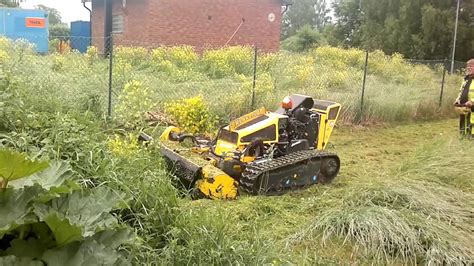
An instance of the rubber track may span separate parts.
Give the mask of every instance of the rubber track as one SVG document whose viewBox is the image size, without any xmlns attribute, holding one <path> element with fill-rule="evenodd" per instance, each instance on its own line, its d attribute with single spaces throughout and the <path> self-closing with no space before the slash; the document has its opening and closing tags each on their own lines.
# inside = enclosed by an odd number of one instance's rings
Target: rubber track
<svg viewBox="0 0 474 266">
<path fill-rule="evenodd" d="M 309 159 L 314 158 L 319 158 L 321 159 L 329 157 L 338 156 L 334 153 L 328 152 L 323 152 L 315 150 L 305 150 L 296 152 L 274 159 L 266 161 L 260 162 L 256 162 L 249 164 L 243 172 L 240 181 L 240 187 L 246 192 L 252 194 L 259 193 L 261 188 L 255 186 L 260 186 L 259 182 L 257 182 L 260 176 L 268 172 L 273 171 L 285 166 L 294 165 Z"/>
</svg>

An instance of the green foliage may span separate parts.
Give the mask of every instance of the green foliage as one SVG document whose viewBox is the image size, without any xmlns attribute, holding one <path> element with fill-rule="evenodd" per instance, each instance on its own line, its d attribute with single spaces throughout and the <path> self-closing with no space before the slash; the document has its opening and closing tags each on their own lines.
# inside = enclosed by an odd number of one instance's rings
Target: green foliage
<svg viewBox="0 0 474 266">
<path fill-rule="evenodd" d="M 126 62 L 127 63 L 133 66 L 137 66 L 146 62 L 148 58 L 148 52 L 146 48 L 140 47 L 126 47 L 121 46 L 114 48 L 114 56 L 117 60 Z"/>
<path fill-rule="evenodd" d="M 29 176 L 37 172 L 41 171 L 45 169 L 49 166 L 47 162 L 43 161 L 39 161 L 27 160 L 26 155 L 8 150 L 0 150 L 0 184 L 4 184 L 0 188 L 7 188 L 8 182 Z"/>
<path fill-rule="evenodd" d="M 4 187 L 0 194 L 0 214 L 2 218 L 0 222 L 0 255 L 11 261 L 30 263 L 36 261 L 44 261 L 50 265 L 81 264 L 94 261 L 112 263 L 125 262 L 124 257 L 115 250 L 120 246 L 131 240 L 132 234 L 130 230 L 120 225 L 117 220 L 110 212 L 124 207 L 124 201 L 120 194 L 105 187 L 100 187 L 84 191 L 78 190 L 80 188 L 74 180 L 69 167 L 65 164 L 55 164 L 44 172 L 37 173 L 49 166 L 44 162 L 34 162 L 28 159 L 23 155 L 5 150 L 1 150 L 1 165 L 9 164 L 7 172 L 13 172 L 10 185 Z"/>
<path fill-rule="evenodd" d="M 58 54 L 53 57 L 53 61 L 52 70 L 55 71 L 59 72 L 64 69 L 65 62 L 67 59 L 62 55 Z"/>
<path fill-rule="evenodd" d="M 290 37 L 286 39 L 282 42 L 282 47 L 287 50 L 297 52 L 302 52 L 319 45 L 321 42 L 321 35 L 310 26 L 309 25 L 305 25 L 297 31 L 295 35 Z"/>
<path fill-rule="evenodd" d="M 67 25 L 63 24 L 54 24 L 49 26 L 49 35 L 55 39 L 66 40 L 68 40 L 70 36 L 70 29 Z"/>
<path fill-rule="evenodd" d="M 334 5 L 336 24 L 326 31 L 332 45 L 344 45 L 354 47 L 359 47 L 372 50 L 379 49 L 389 54 L 398 52 L 409 58 L 440 59 L 449 57 L 452 47 L 452 39 L 454 27 L 457 1 L 432 1 L 428 0 L 416 1 L 407 1 L 369 0 L 365 1 L 352 0 L 348 1 L 337 1 Z M 474 36 L 474 30 L 469 26 L 472 22 L 472 12 L 474 5 L 473 1 L 463 1 L 461 5 L 459 20 L 456 60 L 467 61 L 471 56 L 472 47 L 471 42 Z"/>
<path fill-rule="evenodd" d="M 174 65 L 179 68 L 192 68 L 197 61 L 198 60 L 198 56 L 194 50 L 194 48 L 190 46 L 178 46 L 174 47 L 163 47 L 154 49 L 151 53 L 152 59 L 154 62 L 159 64 L 163 61 L 169 61 Z"/>
<path fill-rule="evenodd" d="M 165 74 L 164 78 L 169 79 L 175 82 L 185 82 L 185 81 L 202 79 L 202 74 L 198 72 L 198 65 L 199 57 L 192 46 L 177 46 L 175 47 L 163 47 L 157 48 L 151 51 L 151 58 L 154 69 Z"/>
<path fill-rule="evenodd" d="M 184 99 L 166 104 L 165 107 L 166 112 L 177 122 L 180 127 L 187 132 L 194 133 L 211 133 L 215 129 L 216 123 L 216 117 L 212 115 L 202 96 L 196 96 L 196 97 Z"/>
<path fill-rule="evenodd" d="M 133 127 L 144 123 L 146 112 L 151 110 L 153 106 L 150 89 L 144 86 L 141 82 L 137 81 L 132 81 L 127 83 L 124 88 L 118 99 L 118 103 L 116 109 L 117 118 L 128 126 Z"/>
<path fill-rule="evenodd" d="M 109 149 L 114 155 L 125 158 L 131 158 L 135 156 L 139 152 L 139 148 L 138 141 L 137 137 L 132 134 L 130 134 L 122 138 L 120 135 L 116 135 L 108 141 L 108 147 Z"/>
<path fill-rule="evenodd" d="M 248 236 L 244 237 L 244 230 L 236 230 L 229 221 L 236 221 L 238 215 L 229 212 L 221 213 L 215 208 L 209 207 L 207 208 L 190 208 L 184 211 L 181 218 L 173 226 L 170 231 L 169 243 L 163 251 L 163 260 L 165 264 L 182 265 L 193 263 L 201 265 L 231 265 L 235 264 L 256 265 L 271 263 L 276 264 L 282 261 L 283 256 L 279 256 L 272 249 L 272 243 L 259 238 L 258 228 L 244 228 L 251 231 Z M 202 247 L 208 247 L 203 250 Z"/>
<path fill-rule="evenodd" d="M 22 100 L 19 97 L 19 92 L 17 86 L 11 77 L 7 76 L 0 68 L 0 131 L 5 130 L 14 130 L 19 123 L 22 119 L 24 114 L 23 108 L 24 104 Z"/>
<path fill-rule="evenodd" d="M 205 70 L 210 76 L 214 78 L 221 78 L 233 76 L 239 74 L 250 75 L 252 69 L 253 59 L 253 52 L 251 47 L 229 47 L 216 50 L 209 50 L 205 52 L 202 59 L 202 63 Z"/>
<path fill-rule="evenodd" d="M 86 51 L 85 55 L 91 65 L 98 61 L 99 57 L 99 51 L 97 47 L 93 46 L 89 46 Z"/>
<path fill-rule="evenodd" d="M 283 18 L 282 35 L 283 38 L 286 39 L 294 35 L 306 25 L 308 25 L 312 28 L 316 29 L 319 31 L 323 30 L 326 25 L 330 23 L 330 15 L 329 17 L 330 10 L 328 5 L 326 1 L 320 0 L 300 0 L 293 3 L 285 13 Z"/>
<path fill-rule="evenodd" d="M 18 7 L 19 5 L 19 1 L 15 0 L 0 0 L 0 4 L 2 4 L 8 7 Z"/>
<path fill-rule="evenodd" d="M 46 11 L 48 15 L 49 24 L 52 25 L 60 25 L 62 24 L 62 20 L 60 12 L 57 9 L 48 7 L 44 5 L 40 4 L 41 5 L 37 5 L 36 8 L 42 10 Z"/>
</svg>

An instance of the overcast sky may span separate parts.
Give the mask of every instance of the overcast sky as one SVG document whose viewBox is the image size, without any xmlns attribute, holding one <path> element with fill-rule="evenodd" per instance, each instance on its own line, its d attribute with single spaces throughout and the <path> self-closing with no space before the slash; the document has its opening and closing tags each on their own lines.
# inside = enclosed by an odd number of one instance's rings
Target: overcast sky
<svg viewBox="0 0 474 266">
<path fill-rule="evenodd" d="M 41 4 L 49 7 L 56 8 L 60 12 L 63 22 L 68 23 L 68 25 L 71 21 L 82 20 L 89 21 L 89 13 L 83 6 L 81 0 L 25 0 L 25 3 L 21 3 L 21 7 L 26 8 L 34 8 L 36 5 Z M 91 3 L 88 3 L 89 8 Z"/>
</svg>

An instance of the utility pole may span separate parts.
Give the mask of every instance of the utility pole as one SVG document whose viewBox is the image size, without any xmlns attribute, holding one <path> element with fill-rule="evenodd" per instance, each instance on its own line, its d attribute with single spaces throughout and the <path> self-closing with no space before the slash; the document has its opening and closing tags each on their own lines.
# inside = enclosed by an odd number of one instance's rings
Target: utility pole
<svg viewBox="0 0 474 266">
<path fill-rule="evenodd" d="M 455 25 L 454 39 L 453 42 L 452 56 L 450 73 L 453 74 L 454 70 L 455 56 L 456 51 L 457 33 L 459 16 L 460 4 L 460 0 L 457 0 L 456 18 Z"/>
</svg>

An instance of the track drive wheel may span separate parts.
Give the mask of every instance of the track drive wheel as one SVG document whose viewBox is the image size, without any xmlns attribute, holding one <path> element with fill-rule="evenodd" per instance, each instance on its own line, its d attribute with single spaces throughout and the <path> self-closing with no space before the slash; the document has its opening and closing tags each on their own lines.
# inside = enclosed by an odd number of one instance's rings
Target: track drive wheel
<svg viewBox="0 0 474 266">
<path fill-rule="evenodd" d="M 204 199 L 208 199 L 208 197 L 197 188 L 193 188 L 190 193 L 191 199 L 194 200 Z"/>
<path fill-rule="evenodd" d="M 322 184 L 328 184 L 332 182 L 334 178 L 338 175 L 340 168 L 340 162 L 339 158 L 335 157 L 331 157 L 329 158 L 325 158 L 321 163 L 321 176 L 319 179 Z"/>
</svg>

